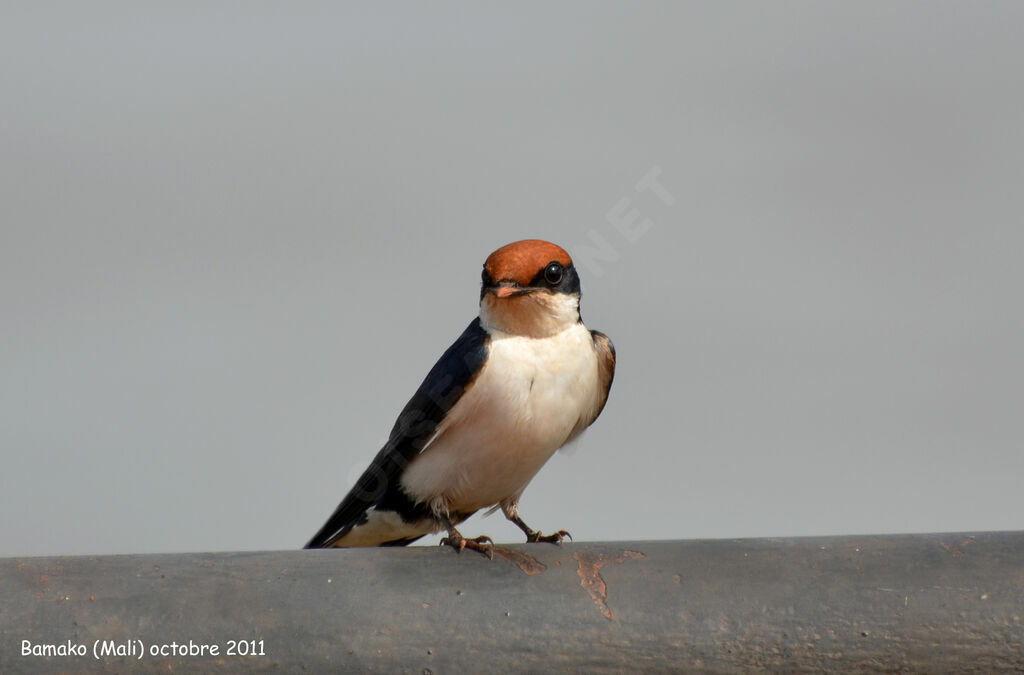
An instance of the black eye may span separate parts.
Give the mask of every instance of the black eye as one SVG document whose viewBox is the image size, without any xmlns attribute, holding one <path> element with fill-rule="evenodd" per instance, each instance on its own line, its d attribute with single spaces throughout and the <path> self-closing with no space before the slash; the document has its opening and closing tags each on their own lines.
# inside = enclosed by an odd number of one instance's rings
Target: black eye
<svg viewBox="0 0 1024 675">
<path fill-rule="evenodd" d="M 561 282 L 563 275 L 563 266 L 557 262 L 553 261 L 548 264 L 544 271 L 545 280 L 552 285 L 556 285 Z"/>
</svg>

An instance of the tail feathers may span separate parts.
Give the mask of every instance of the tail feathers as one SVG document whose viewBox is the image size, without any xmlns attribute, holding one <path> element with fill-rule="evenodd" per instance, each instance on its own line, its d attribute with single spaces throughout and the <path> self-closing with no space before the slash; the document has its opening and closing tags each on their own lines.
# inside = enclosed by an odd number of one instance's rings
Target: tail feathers
<svg viewBox="0 0 1024 675">
<path fill-rule="evenodd" d="M 358 514 L 355 518 L 343 513 L 343 508 L 338 509 L 304 547 L 305 549 L 326 548 L 338 545 L 337 542 L 344 538 L 352 529 L 362 523 L 367 522 L 367 515 L 365 511 Z"/>
<path fill-rule="evenodd" d="M 436 523 L 431 519 L 422 519 L 411 523 L 404 520 L 398 512 L 376 508 L 370 508 L 351 524 L 340 527 L 330 521 L 306 544 L 305 549 L 337 547 L 402 546 L 407 545 L 436 530 Z"/>
</svg>

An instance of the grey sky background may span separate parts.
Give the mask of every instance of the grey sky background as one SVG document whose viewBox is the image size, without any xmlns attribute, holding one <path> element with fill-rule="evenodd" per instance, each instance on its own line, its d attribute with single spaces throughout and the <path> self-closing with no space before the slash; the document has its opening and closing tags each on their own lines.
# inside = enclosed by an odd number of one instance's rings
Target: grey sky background
<svg viewBox="0 0 1024 675">
<path fill-rule="evenodd" d="M 298 548 L 318 528 L 378 448 L 427 370 L 476 313 L 480 264 L 497 246 L 525 237 L 547 238 L 571 250 L 584 281 L 583 319 L 612 337 L 620 354 L 616 381 L 605 413 L 571 452 L 557 453 L 523 496 L 522 516 L 537 529 L 569 529 L 578 540 L 760 536 L 1024 528 L 1024 367 L 1021 299 L 1024 215 L 1024 5 L 1017 3 L 867 3 L 535 4 L 522 6 L 265 4 L 147 7 L 129 3 L 5 4 L 0 29 L 0 555 Z M 463 533 L 519 542 L 522 535 L 499 516 L 467 522 Z M 636 185 L 654 170 L 671 199 Z"/>
</svg>

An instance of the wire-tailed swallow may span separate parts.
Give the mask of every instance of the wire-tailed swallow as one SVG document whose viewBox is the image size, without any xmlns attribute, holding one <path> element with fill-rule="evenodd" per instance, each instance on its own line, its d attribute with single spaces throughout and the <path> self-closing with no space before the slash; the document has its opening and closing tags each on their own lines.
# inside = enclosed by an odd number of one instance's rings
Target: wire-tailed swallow
<svg viewBox="0 0 1024 675">
<path fill-rule="evenodd" d="M 464 538 L 455 527 L 480 509 L 498 509 L 524 532 L 529 542 L 561 542 L 567 531 L 546 535 L 532 529 L 519 517 L 518 504 L 524 489 L 555 451 L 582 433 L 602 413 L 613 378 L 616 358 L 613 344 L 605 334 L 587 329 L 580 316 L 580 280 L 569 254 L 557 245 L 541 240 L 522 240 L 497 249 L 484 261 L 479 315 L 439 359 L 401 413 L 385 445 L 306 548 L 406 545 L 429 533 L 447 530 L 446 542 L 461 551 L 465 547 L 493 554 L 493 541 L 488 537 Z"/>
</svg>

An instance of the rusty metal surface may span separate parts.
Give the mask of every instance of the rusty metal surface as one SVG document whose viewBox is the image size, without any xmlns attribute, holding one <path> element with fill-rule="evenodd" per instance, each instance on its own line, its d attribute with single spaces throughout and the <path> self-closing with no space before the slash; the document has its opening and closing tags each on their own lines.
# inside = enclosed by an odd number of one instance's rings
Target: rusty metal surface
<svg viewBox="0 0 1024 675">
<path fill-rule="evenodd" d="M 273 552 L 1 559 L 0 569 L 0 672 L 349 672 L 468 672 L 778 671 L 989 672 L 1024 669 L 1024 532 L 814 538 L 503 546 L 493 561 L 468 551 L 460 555 L 448 548 L 364 549 Z M 35 649 L 85 645 L 87 656 L 21 655 L 24 639 Z M 151 655 L 151 650 L 169 652 L 172 644 L 219 649 L 217 655 Z M 227 655 L 230 640 L 262 643 L 263 656 Z M 93 656 L 93 646 L 104 645 L 125 655 Z"/>
</svg>

